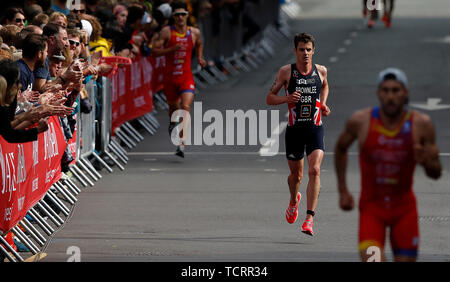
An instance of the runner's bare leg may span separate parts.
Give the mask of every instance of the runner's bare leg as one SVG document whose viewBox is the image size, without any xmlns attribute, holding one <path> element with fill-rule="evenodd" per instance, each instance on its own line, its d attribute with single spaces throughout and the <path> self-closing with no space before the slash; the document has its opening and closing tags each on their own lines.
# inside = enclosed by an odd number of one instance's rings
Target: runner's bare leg
<svg viewBox="0 0 450 282">
<path fill-rule="evenodd" d="M 186 91 L 181 94 L 181 109 L 182 109 L 188 113 L 190 114 L 191 106 L 194 100 L 194 94 L 191 92 Z M 185 125 L 182 130 L 181 128 L 180 135 L 180 136 L 183 145 L 186 144 L 186 140 L 185 140 L 183 132 L 185 131 L 187 132 L 189 131 L 189 127 L 190 121 L 188 121 L 183 124 Z M 183 119 L 187 117 L 182 117 Z"/>
<path fill-rule="evenodd" d="M 304 159 L 297 161 L 288 160 L 288 164 L 290 169 L 290 174 L 288 177 L 288 182 L 290 193 L 290 199 L 291 203 L 296 203 L 297 201 L 297 193 L 299 192 L 301 181 L 303 177 L 303 173 Z"/>
<path fill-rule="evenodd" d="M 307 158 L 308 162 L 308 174 L 307 197 L 307 209 L 310 210 L 315 211 L 320 190 L 320 169 L 324 154 L 323 150 L 318 149 L 313 151 Z M 312 215 L 307 214 L 306 220 L 311 220 L 313 219 Z"/>
</svg>

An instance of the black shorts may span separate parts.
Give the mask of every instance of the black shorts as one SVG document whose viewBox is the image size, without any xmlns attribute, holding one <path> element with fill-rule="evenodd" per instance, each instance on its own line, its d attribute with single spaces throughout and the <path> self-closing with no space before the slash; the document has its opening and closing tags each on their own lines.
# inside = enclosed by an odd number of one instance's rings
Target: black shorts
<svg viewBox="0 0 450 282">
<path fill-rule="evenodd" d="M 324 151 L 324 133 L 323 126 L 304 126 L 295 125 L 291 126 L 287 126 L 285 136 L 286 156 L 288 160 L 297 161 L 303 159 L 305 150 L 307 156 L 311 154 L 314 150 L 319 149 Z"/>
</svg>

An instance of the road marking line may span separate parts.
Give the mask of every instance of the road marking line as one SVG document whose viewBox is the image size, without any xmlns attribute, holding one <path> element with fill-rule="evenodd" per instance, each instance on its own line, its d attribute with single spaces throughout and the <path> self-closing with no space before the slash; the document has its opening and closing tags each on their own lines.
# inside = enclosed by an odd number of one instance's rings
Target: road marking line
<svg viewBox="0 0 450 282">
<path fill-rule="evenodd" d="M 329 59 L 330 63 L 334 63 L 338 61 L 338 57 L 330 57 Z"/>
<path fill-rule="evenodd" d="M 277 169 L 264 169 L 265 172 L 277 172 Z"/>
<path fill-rule="evenodd" d="M 338 51 L 338 53 L 346 53 L 347 49 L 346 51 L 346 48 L 339 48 Z"/>
</svg>

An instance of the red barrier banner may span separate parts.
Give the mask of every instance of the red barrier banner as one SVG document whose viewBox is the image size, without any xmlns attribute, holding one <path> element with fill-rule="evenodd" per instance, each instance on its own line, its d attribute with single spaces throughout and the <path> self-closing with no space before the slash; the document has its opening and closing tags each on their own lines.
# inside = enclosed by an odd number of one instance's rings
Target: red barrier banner
<svg viewBox="0 0 450 282">
<path fill-rule="evenodd" d="M 0 232 L 5 233 L 15 226 L 38 201 L 41 200 L 51 186 L 61 178 L 61 162 L 62 156 L 67 145 L 65 141 L 60 123 L 57 116 L 49 118 L 49 130 L 38 135 L 38 140 L 31 142 L 14 144 L 6 142 L 0 135 L 0 166 L 1 170 L 0 177 L 1 190 L 0 197 Z"/>
<path fill-rule="evenodd" d="M 153 67 L 149 58 L 145 57 L 136 60 L 130 65 L 125 65 L 120 67 L 115 75 L 111 78 L 112 112 L 112 132 L 114 133 L 115 129 L 125 122 L 132 120 L 150 112 L 153 110 L 153 98 L 152 81 Z"/>
</svg>

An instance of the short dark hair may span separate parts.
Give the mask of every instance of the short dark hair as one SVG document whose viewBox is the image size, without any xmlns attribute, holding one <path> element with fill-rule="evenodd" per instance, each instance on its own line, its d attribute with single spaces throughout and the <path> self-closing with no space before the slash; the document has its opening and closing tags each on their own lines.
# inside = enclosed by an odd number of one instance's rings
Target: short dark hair
<svg viewBox="0 0 450 282">
<path fill-rule="evenodd" d="M 64 29 L 63 27 L 57 24 L 53 23 L 49 23 L 45 25 L 43 29 L 43 35 L 48 36 L 46 37 L 55 36 L 59 35 L 60 29 Z"/>
<path fill-rule="evenodd" d="M 188 11 L 188 7 L 186 3 L 187 2 L 181 1 L 174 1 L 171 5 L 172 11 L 175 11 L 177 9 L 186 9 L 184 10 Z"/>
<path fill-rule="evenodd" d="M 24 28 L 16 35 L 14 45 L 17 49 L 23 49 L 22 46 L 23 46 L 23 42 L 26 36 L 34 32 L 28 28 Z"/>
<path fill-rule="evenodd" d="M 297 47 L 299 42 L 306 43 L 311 42 L 313 46 L 314 49 L 315 45 L 315 40 L 313 36 L 311 34 L 307 33 L 299 33 L 301 34 L 296 34 L 294 38 L 294 45 L 296 49 Z"/>
<path fill-rule="evenodd" d="M 45 50 L 46 46 L 47 39 L 45 36 L 38 34 L 28 34 L 25 38 L 22 43 L 22 56 L 25 58 L 29 59 L 33 59 L 39 51 L 41 51 Z"/>
<path fill-rule="evenodd" d="M 126 22 L 126 25 L 129 25 L 134 23 L 138 20 L 141 20 L 145 13 L 144 9 L 142 7 L 134 5 L 131 5 L 131 6 L 127 8 L 128 14 Z"/>
</svg>

